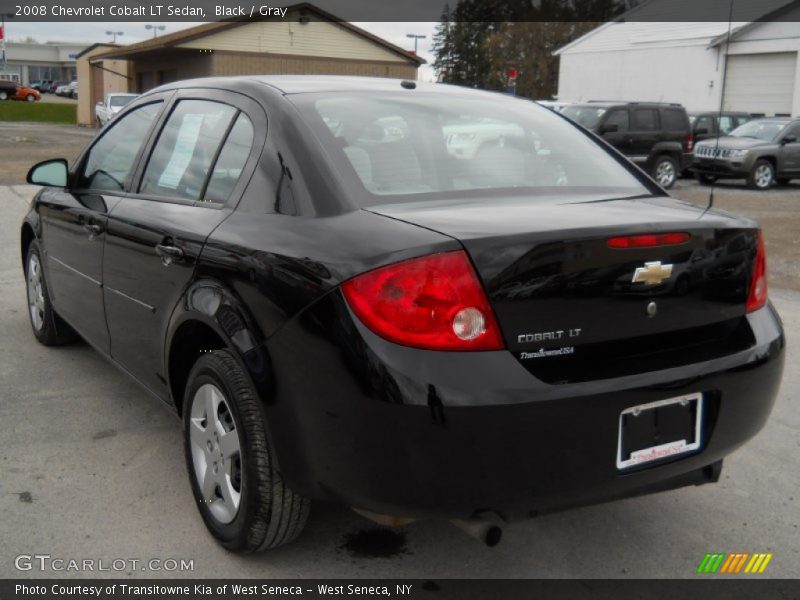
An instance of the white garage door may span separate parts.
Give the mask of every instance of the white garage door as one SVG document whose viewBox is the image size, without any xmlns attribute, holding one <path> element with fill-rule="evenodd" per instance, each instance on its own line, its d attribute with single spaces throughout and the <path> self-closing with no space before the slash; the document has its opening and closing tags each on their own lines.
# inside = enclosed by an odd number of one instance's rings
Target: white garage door
<svg viewBox="0 0 800 600">
<path fill-rule="evenodd" d="M 797 57 L 797 52 L 744 55 L 732 55 L 728 57 L 723 105 L 725 110 L 742 111 L 769 115 L 778 114 L 790 114 L 795 90 L 795 80 Z"/>
</svg>

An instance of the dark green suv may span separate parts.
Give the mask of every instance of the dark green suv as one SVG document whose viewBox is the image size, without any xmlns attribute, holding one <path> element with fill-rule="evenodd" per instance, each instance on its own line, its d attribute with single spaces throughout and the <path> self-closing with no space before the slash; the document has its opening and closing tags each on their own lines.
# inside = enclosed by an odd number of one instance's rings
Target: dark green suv
<svg viewBox="0 0 800 600">
<path fill-rule="evenodd" d="M 597 134 L 628 157 L 650 175 L 665 189 L 673 186 L 680 172 L 689 167 L 692 162 L 693 138 L 687 113 L 684 107 L 678 104 L 631 102 L 592 102 L 570 105 L 562 109 L 562 114 Z"/>
</svg>

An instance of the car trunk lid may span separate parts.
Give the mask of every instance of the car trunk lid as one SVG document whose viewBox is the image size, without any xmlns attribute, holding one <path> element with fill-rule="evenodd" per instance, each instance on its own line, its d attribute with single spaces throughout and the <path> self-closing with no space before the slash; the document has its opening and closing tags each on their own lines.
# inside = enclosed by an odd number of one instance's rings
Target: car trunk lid
<svg viewBox="0 0 800 600">
<path fill-rule="evenodd" d="M 453 236 L 465 246 L 481 278 L 509 349 L 533 372 L 547 381 L 562 382 L 617 375 L 669 366 L 738 349 L 752 340 L 743 321 L 757 240 L 757 223 L 660 196 L 631 199 L 593 198 L 577 195 L 554 198 L 508 198 L 392 204 L 373 207 L 368 210 Z M 608 244 L 612 238 L 660 233 L 688 233 L 684 243 L 646 247 L 615 248 Z"/>
</svg>

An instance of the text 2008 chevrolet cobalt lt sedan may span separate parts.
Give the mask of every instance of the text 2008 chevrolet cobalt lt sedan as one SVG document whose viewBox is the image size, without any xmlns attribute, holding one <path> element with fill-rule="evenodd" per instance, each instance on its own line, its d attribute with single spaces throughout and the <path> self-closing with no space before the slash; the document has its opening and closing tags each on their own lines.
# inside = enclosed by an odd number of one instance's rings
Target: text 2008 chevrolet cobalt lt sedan
<svg viewBox="0 0 800 600">
<path fill-rule="evenodd" d="M 525 101 L 478 91 L 389 80 L 316 77 L 253 77 L 186 81 L 161 87 L 131 102 L 69 168 L 64 160 L 43 162 L 30 170 L 29 182 L 42 184 L 22 225 L 21 238 L 32 332 L 43 344 L 61 344 L 79 335 L 183 417 L 187 468 L 197 506 L 210 532 L 231 551 L 271 548 L 296 538 L 306 521 L 310 499 L 336 501 L 374 515 L 468 519 L 528 517 L 539 512 L 717 480 L 723 458 L 758 432 L 771 411 L 781 377 L 785 341 L 779 318 L 767 299 L 764 245 L 756 222 L 678 202 L 607 144 L 557 114 Z"/>
</svg>

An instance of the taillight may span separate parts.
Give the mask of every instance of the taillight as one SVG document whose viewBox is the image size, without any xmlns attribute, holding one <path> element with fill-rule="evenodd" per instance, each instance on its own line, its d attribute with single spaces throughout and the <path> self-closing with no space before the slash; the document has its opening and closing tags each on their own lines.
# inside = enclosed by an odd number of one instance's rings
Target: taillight
<svg viewBox="0 0 800 600">
<path fill-rule="evenodd" d="M 668 233 L 643 234 L 610 238 L 606 241 L 609 248 L 620 249 L 651 247 L 670 245 L 677 245 L 685 243 L 690 240 L 690 234 L 683 232 L 672 232 Z"/>
<path fill-rule="evenodd" d="M 351 309 L 368 328 L 385 339 L 402 345 L 433 350 L 465 351 L 498 350 L 504 347 L 500 330 L 477 275 L 464 251 L 454 251 L 409 260 L 376 269 L 358 276 L 342 284 L 343 293 Z"/>
<path fill-rule="evenodd" d="M 685 142 L 685 151 L 686 153 L 690 153 L 693 151 L 694 141 L 693 133 L 691 131 L 687 136 Z"/>
<path fill-rule="evenodd" d="M 748 313 L 761 308 L 766 304 L 768 294 L 767 291 L 767 279 L 766 256 L 762 233 L 759 232 L 758 237 L 756 254 L 750 288 L 746 306 L 746 310 Z"/>
</svg>

